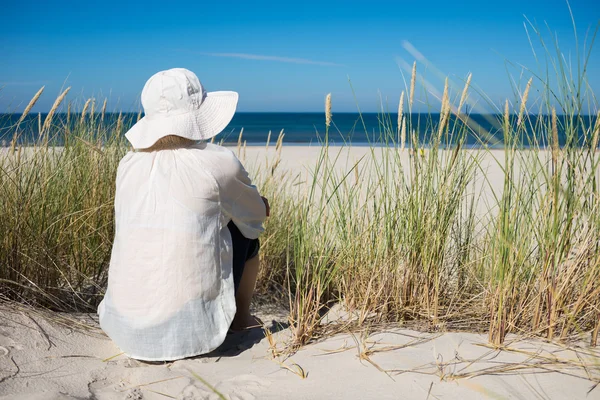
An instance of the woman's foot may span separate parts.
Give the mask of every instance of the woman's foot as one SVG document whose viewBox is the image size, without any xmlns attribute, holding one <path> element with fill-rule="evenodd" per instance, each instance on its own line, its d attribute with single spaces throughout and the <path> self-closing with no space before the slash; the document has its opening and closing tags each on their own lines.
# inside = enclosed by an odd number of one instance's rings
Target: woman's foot
<svg viewBox="0 0 600 400">
<path fill-rule="evenodd" d="M 229 330 L 233 332 L 238 332 L 254 328 L 258 328 L 263 326 L 263 322 L 257 317 L 252 315 L 248 315 L 243 317 L 235 317 L 231 325 Z"/>
</svg>

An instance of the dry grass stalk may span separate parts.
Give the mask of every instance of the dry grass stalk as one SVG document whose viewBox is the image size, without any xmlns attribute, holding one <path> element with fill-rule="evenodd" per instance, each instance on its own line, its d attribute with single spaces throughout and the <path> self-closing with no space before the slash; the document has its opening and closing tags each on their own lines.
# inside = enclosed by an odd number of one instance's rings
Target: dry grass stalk
<svg viewBox="0 0 600 400">
<path fill-rule="evenodd" d="M 443 92 L 441 102 L 441 112 L 443 115 L 446 111 L 446 106 L 448 102 L 449 93 L 448 92 L 449 88 L 448 83 L 448 78 L 446 78 Z"/>
<path fill-rule="evenodd" d="M 382 372 L 389 376 L 389 371 L 385 370 L 378 364 L 372 360 L 370 356 L 373 354 L 373 345 L 367 344 L 368 334 L 368 333 L 361 334 L 360 342 L 355 335 L 351 335 L 356 344 L 356 348 L 358 353 L 357 356 L 361 361 L 363 360 L 369 363 L 381 372 Z"/>
<path fill-rule="evenodd" d="M 302 379 L 306 379 L 308 375 L 308 374 L 299 364 L 295 363 L 293 363 L 289 366 L 285 364 L 285 363 L 278 360 L 275 361 L 281 366 L 281 368 L 288 370 L 298 376 Z M 291 368 L 294 367 L 296 368 Z"/>
<path fill-rule="evenodd" d="M 330 93 L 326 95 L 325 106 L 326 127 L 329 127 L 331 123 L 332 116 L 331 105 L 331 93 Z"/>
<path fill-rule="evenodd" d="M 281 153 L 283 141 L 284 133 L 283 129 L 282 129 L 279 134 L 276 143 L 275 147 L 276 155 L 275 159 L 271 165 L 267 164 L 267 168 L 270 172 L 270 175 L 273 176 L 275 172 L 281 161 Z"/>
<path fill-rule="evenodd" d="M 456 113 L 459 117 L 461 112 L 462 107 L 465 103 L 467 98 L 468 91 L 472 77 L 472 74 L 468 74 L 467 80 L 462 92 L 458 108 Z"/>
<path fill-rule="evenodd" d="M 552 160 L 553 174 L 556 173 L 556 168 L 558 160 L 559 152 L 558 130 L 557 127 L 557 117 L 555 108 L 553 106 L 552 111 Z"/>
<path fill-rule="evenodd" d="M 411 133 L 412 147 L 412 149 L 410 153 L 416 156 L 418 154 L 414 153 L 416 151 L 416 147 L 418 144 L 418 138 L 416 134 L 416 131 L 413 129 Z"/>
<path fill-rule="evenodd" d="M 402 118 L 401 127 L 400 139 L 401 145 L 401 150 L 403 150 L 405 149 L 406 139 L 406 123 L 404 115 Z"/>
<path fill-rule="evenodd" d="M 398 122 L 397 120 L 398 126 L 398 136 L 400 136 L 402 127 L 403 117 L 403 111 L 404 95 L 404 91 L 402 91 L 400 98 L 398 109 Z"/>
<path fill-rule="evenodd" d="M 44 90 L 46 86 L 42 86 L 36 93 L 32 98 L 26 107 L 18 121 L 15 127 L 15 131 L 11 143 L 11 153 L 14 154 L 15 149 L 19 134 L 18 129 L 20 125 L 25 118 L 33 107 L 37 102 Z"/>
<path fill-rule="evenodd" d="M 63 93 L 58 96 L 49 112 L 46 117 L 44 123 L 42 130 L 40 131 L 40 135 L 42 135 L 43 134 L 45 130 L 49 129 L 52 121 L 53 116 L 60 105 L 71 88 L 69 86 Z"/>
<path fill-rule="evenodd" d="M 268 150 L 270 142 L 272 132 L 270 129 L 268 135 L 266 143 L 266 145 L 265 149 Z"/>
<path fill-rule="evenodd" d="M 440 121 L 438 129 L 438 140 L 441 140 L 441 137 L 444 131 L 449 118 L 450 110 L 451 109 L 449 101 L 448 86 L 448 78 L 446 78 L 445 83 L 444 89 L 441 102 L 441 106 Z"/>
<path fill-rule="evenodd" d="M 275 146 L 276 153 L 276 157 L 274 161 L 270 167 L 268 165 L 266 166 L 270 169 L 270 173 L 272 177 L 281 161 L 281 153 L 283 141 L 284 134 L 284 130 L 282 129 L 279 134 L 276 143 L 276 148 Z"/>
<path fill-rule="evenodd" d="M 276 150 L 278 153 L 282 153 L 281 152 L 283 141 L 284 135 L 285 137 L 284 130 L 282 129 L 279 134 L 276 144 Z"/>
<path fill-rule="evenodd" d="M 118 138 L 121 135 L 123 126 L 122 114 L 120 111 L 119 114 L 117 121 L 116 130 L 116 134 Z"/>
<path fill-rule="evenodd" d="M 16 147 L 17 137 L 17 133 L 15 132 L 14 136 L 13 134 L 13 139 L 11 140 L 10 153 L 10 154 L 14 155 Z"/>
<path fill-rule="evenodd" d="M 92 99 L 90 98 L 85 102 L 81 115 L 80 122 L 82 125 L 85 121 L 85 116 L 88 108 Z"/>
<path fill-rule="evenodd" d="M 271 353 L 272 358 L 274 359 L 278 357 L 284 353 L 278 348 L 277 343 L 271 331 L 267 326 L 263 328 L 265 336 L 269 344 L 269 350 Z"/>
<path fill-rule="evenodd" d="M 92 98 L 90 114 L 90 117 L 92 122 L 94 121 L 95 113 L 95 100 L 96 99 Z"/>
<path fill-rule="evenodd" d="M 522 121 L 523 116 L 526 108 L 526 105 L 533 78 L 530 78 L 527 84 L 524 92 L 521 101 L 518 117 L 517 122 L 517 127 L 519 127 Z"/>
<path fill-rule="evenodd" d="M 142 117 L 142 111 L 141 109 L 138 113 L 137 117 L 137 121 L 135 122 L 139 122 L 139 121 Z"/>
<path fill-rule="evenodd" d="M 17 130 L 20 124 L 25 118 L 36 103 L 45 89 L 45 86 L 42 86 L 29 102 L 18 121 L 16 125 Z"/>
<path fill-rule="evenodd" d="M 416 61 L 414 61 L 412 70 L 409 97 L 409 109 L 412 109 L 413 102 L 414 98 L 414 94 L 416 81 L 416 65 L 417 67 Z"/>
<path fill-rule="evenodd" d="M 508 98 L 505 102 L 504 115 L 504 133 L 505 137 L 509 132 L 510 126 L 510 114 Z"/>
<path fill-rule="evenodd" d="M 107 99 L 105 98 L 102 109 L 101 114 L 101 118 L 100 123 L 102 124 L 104 120 L 107 104 Z"/>
<path fill-rule="evenodd" d="M 41 137 L 42 131 L 42 122 L 41 113 L 38 112 L 38 132 Z"/>
</svg>

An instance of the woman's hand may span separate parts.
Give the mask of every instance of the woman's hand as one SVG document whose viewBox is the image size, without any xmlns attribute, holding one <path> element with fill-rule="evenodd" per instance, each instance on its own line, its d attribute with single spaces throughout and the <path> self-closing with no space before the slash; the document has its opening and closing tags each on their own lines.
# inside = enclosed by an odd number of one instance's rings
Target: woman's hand
<svg viewBox="0 0 600 400">
<path fill-rule="evenodd" d="M 261 196 L 262 199 L 265 205 L 266 209 L 266 216 L 269 217 L 270 215 L 270 207 L 269 202 L 267 198 Z"/>
</svg>

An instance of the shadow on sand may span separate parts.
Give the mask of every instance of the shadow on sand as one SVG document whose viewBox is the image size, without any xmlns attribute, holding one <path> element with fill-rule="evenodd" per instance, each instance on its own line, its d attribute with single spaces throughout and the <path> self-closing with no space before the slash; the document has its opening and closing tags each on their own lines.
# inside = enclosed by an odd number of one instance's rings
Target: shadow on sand
<svg viewBox="0 0 600 400">
<path fill-rule="evenodd" d="M 290 324 L 286 323 L 283 323 L 272 320 L 270 325 L 265 324 L 264 327 L 258 327 L 249 329 L 239 332 L 234 332 L 228 333 L 223 343 L 216 349 L 209 353 L 196 357 L 201 358 L 205 357 L 209 358 L 220 357 L 234 357 L 251 348 L 265 339 L 265 328 L 269 329 L 270 332 L 274 334 L 288 328 Z"/>
<path fill-rule="evenodd" d="M 216 359 L 215 362 L 224 357 L 235 357 L 248 350 L 266 338 L 265 333 L 265 329 L 269 329 L 270 332 L 274 334 L 288 328 L 289 324 L 272 320 L 270 324 L 266 324 L 262 327 L 251 328 L 240 332 L 232 332 L 228 333 L 223 343 L 216 349 L 209 353 L 193 357 L 187 358 L 184 360 L 201 360 Z M 128 365 L 132 367 L 150 365 L 163 365 L 172 363 L 175 361 L 147 361 L 128 359 Z"/>
</svg>

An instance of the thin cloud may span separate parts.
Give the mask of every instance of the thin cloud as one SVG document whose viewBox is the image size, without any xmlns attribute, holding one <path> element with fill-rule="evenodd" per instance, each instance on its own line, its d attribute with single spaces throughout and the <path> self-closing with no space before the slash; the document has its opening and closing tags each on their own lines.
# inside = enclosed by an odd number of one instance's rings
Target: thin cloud
<svg viewBox="0 0 600 400">
<path fill-rule="evenodd" d="M 409 41 L 405 40 L 402 43 L 403 48 L 409 52 L 416 59 L 420 62 L 425 63 L 423 64 L 428 64 L 428 62 L 424 55 L 415 48 Z"/>
<path fill-rule="evenodd" d="M 296 58 L 275 56 L 262 55 L 243 53 L 216 53 L 194 52 L 194 53 L 206 56 L 215 57 L 235 58 L 252 60 L 271 61 L 287 63 L 302 64 L 318 65 L 323 66 L 345 66 L 342 64 L 334 63 L 332 62 L 318 61 L 300 58 Z"/>
</svg>

